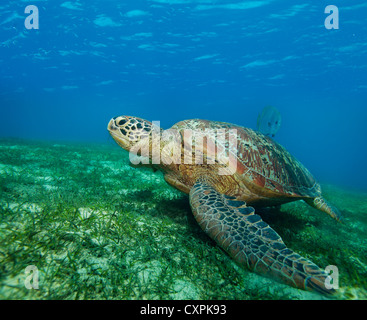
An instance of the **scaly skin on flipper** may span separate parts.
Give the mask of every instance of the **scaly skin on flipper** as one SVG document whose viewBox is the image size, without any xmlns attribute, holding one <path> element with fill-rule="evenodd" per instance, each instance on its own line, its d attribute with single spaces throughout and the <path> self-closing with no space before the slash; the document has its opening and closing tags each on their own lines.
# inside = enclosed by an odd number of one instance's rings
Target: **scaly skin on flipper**
<svg viewBox="0 0 367 320">
<path fill-rule="evenodd" d="M 273 277 L 297 288 L 316 291 L 324 294 L 335 292 L 325 288 L 325 281 L 328 276 L 325 272 L 313 263 L 287 248 L 278 234 L 265 223 L 259 215 L 254 214 L 255 210 L 251 207 L 247 207 L 245 203 L 219 193 L 204 179 L 199 179 L 190 191 L 190 204 L 196 219 L 202 229 L 214 240 L 238 263 L 257 273 Z"/>
<path fill-rule="evenodd" d="M 333 218 L 338 221 L 341 221 L 342 217 L 342 216 L 340 212 L 336 207 L 329 204 L 323 197 L 319 196 L 314 198 L 309 199 L 305 199 L 306 203 L 315 208 L 328 214 Z"/>
</svg>

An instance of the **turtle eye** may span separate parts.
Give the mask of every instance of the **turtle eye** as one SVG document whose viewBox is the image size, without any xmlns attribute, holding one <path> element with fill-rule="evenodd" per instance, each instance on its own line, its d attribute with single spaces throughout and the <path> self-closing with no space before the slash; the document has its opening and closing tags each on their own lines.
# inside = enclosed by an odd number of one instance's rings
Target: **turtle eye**
<svg viewBox="0 0 367 320">
<path fill-rule="evenodd" d="M 122 126 L 123 125 L 128 121 L 125 119 L 121 119 L 118 123 L 118 125 Z"/>
</svg>

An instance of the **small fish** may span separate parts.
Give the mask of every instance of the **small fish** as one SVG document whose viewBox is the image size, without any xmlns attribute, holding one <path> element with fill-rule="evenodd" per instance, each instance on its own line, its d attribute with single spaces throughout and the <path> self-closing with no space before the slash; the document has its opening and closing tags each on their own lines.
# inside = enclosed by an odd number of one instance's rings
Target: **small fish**
<svg viewBox="0 0 367 320">
<path fill-rule="evenodd" d="M 270 106 L 266 106 L 259 115 L 257 121 L 257 130 L 266 135 L 273 138 L 278 131 L 280 127 L 281 123 L 281 116 L 279 111 L 274 107 Z"/>
</svg>

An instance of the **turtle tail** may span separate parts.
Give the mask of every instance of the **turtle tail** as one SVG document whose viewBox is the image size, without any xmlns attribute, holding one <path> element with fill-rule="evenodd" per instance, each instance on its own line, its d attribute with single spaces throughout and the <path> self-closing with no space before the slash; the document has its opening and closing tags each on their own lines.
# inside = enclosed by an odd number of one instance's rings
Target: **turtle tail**
<svg viewBox="0 0 367 320">
<path fill-rule="evenodd" d="M 339 210 L 334 206 L 329 204 L 323 197 L 319 196 L 314 198 L 309 199 L 305 199 L 306 203 L 315 208 L 326 213 L 339 222 L 342 220 L 342 216 Z"/>
</svg>

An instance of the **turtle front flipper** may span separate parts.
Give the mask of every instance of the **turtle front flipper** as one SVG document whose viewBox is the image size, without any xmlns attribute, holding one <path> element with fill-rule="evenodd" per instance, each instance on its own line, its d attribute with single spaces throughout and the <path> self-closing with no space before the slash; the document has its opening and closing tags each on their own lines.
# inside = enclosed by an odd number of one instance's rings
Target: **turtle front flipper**
<svg viewBox="0 0 367 320">
<path fill-rule="evenodd" d="M 257 273 L 279 279 L 281 281 L 297 288 L 325 293 L 333 293 L 334 290 L 325 289 L 325 280 L 329 275 L 313 263 L 287 248 L 278 234 L 255 213 L 253 207 L 247 207 L 245 203 L 220 193 L 208 182 L 202 179 L 197 181 L 190 191 L 190 204 L 196 219 L 202 229 L 239 264 Z"/>
</svg>

